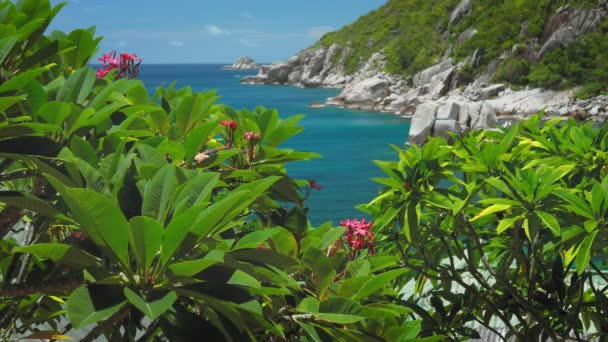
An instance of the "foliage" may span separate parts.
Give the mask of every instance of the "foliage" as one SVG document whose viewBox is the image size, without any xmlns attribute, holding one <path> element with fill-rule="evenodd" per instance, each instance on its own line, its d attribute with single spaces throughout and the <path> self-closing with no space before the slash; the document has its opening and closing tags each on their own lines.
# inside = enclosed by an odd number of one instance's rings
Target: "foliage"
<svg viewBox="0 0 608 342">
<path fill-rule="evenodd" d="M 143 82 L 119 76 L 97 78 L 94 70 L 85 66 L 93 55 L 99 38 L 92 38 L 93 30 L 78 30 L 69 35 L 56 32 L 47 37 L 35 29 L 23 30 L 51 20 L 62 5 L 51 10 L 49 0 L 24 0 L 15 5 L 7 1 L 0 1 L 3 29 L 20 33 L 3 41 L 2 78 L 0 84 L 0 322 L 2 338 L 95 340 L 103 336 L 106 340 L 187 341 L 201 338 L 238 341 L 321 340 L 415 340 L 421 330 L 410 309 L 399 305 L 398 289 L 389 282 L 404 273 L 391 255 L 372 254 L 371 223 L 343 228 L 328 224 L 312 229 L 307 222 L 305 199 L 321 187 L 312 180 L 294 180 L 285 173 L 287 163 L 317 158 L 318 154 L 282 148 L 283 143 L 302 130 L 300 114 L 283 120 L 274 109 L 236 110 L 217 103 L 215 92 L 194 92 L 191 88 L 159 87 L 151 97 Z M 69 49 L 46 48 L 42 43 L 58 45 L 49 37 L 72 42 Z M 445 338 L 426 333 L 428 342 Z M 80 37 L 78 44 L 69 37 Z"/>
<path fill-rule="evenodd" d="M 459 85 L 466 85 L 474 81 L 475 77 L 475 70 L 470 64 L 466 64 L 461 67 L 458 70 L 457 78 Z"/>
<path fill-rule="evenodd" d="M 525 85 L 527 82 L 527 76 L 529 72 L 530 67 L 527 61 L 520 59 L 509 57 L 502 62 L 495 74 L 494 77 L 495 80 L 501 82 L 505 82 L 518 85 Z"/>
<path fill-rule="evenodd" d="M 561 124 L 558 119 L 541 123 L 539 115 L 501 131 L 473 131 L 449 145 L 442 139 L 432 139 L 422 147 L 411 146 L 406 150 L 396 149 L 400 160 L 393 162 L 375 162 L 389 177 L 375 180 L 386 187 L 376 199 L 361 208 L 374 215 L 376 235 L 384 236 L 375 242 L 378 252 L 401 255 L 400 263 L 408 271 L 394 280 L 395 286 L 402 287 L 407 304 L 422 318 L 422 333 L 430 331 L 456 338 L 463 336 L 478 338 L 476 331 L 466 327 L 484 326 L 505 338 L 514 337 L 521 340 L 566 340 L 573 336 L 587 340 L 606 331 L 606 308 L 608 276 L 601 270 L 607 267 L 608 201 L 608 168 L 608 126 L 595 130 L 590 123 L 580 126 L 573 120 Z"/>
<path fill-rule="evenodd" d="M 326 34 L 317 44 L 327 47 L 336 44 L 349 48 L 343 63 L 348 74 L 354 73 L 374 53 L 384 49 L 387 60 L 386 70 L 391 73 L 414 73 L 431 65 L 435 59 L 442 55 L 447 46 L 441 39 L 441 31 L 447 27 L 449 10 L 456 6 L 459 1 L 455 0 L 412 1 L 390 0 L 386 4 L 362 17 L 352 24 L 348 25 L 337 31 Z"/>
<path fill-rule="evenodd" d="M 607 51 L 608 47 L 608 30 L 604 32 L 598 32 L 587 35 L 569 45 L 567 48 L 560 48 L 547 53 L 540 62 L 532 67 L 529 77 L 530 82 L 534 85 L 549 88 L 561 88 L 574 85 L 583 85 L 584 89 L 577 97 L 590 97 L 605 93 L 606 89 L 598 85 L 608 83 L 608 55 Z"/>
</svg>

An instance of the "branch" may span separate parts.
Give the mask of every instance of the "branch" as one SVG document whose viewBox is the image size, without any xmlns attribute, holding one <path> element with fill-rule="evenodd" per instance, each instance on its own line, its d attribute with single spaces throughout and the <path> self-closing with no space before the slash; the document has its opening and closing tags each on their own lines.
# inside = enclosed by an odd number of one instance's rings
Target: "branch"
<svg viewBox="0 0 608 342">
<path fill-rule="evenodd" d="M 0 288 L 0 297 L 11 297 L 9 298 L 28 296 L 34 294 L 43 293 L 47 294 L 54 293 L 60 293 L 73 291 L 84 284 L 84 279 L 75 279 L 67 280 L 58 280 L 52 283 L 36 284 L 23 284 L 7 286 L 3 288 Z"/>
</svg>

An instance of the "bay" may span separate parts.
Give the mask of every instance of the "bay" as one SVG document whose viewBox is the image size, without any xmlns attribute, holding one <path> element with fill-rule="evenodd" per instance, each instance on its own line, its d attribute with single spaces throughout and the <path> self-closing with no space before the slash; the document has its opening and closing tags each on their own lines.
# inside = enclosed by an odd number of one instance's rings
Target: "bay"
<svg viewBox="0 0 608 342">
<path fill-rule="evenodd" d="M 240 85 L 240 77 L 255 74 L 255 71 L 222 70 L 222 65 L 216 64 L 144 65 L 140 68 L 140 77 L 152 93 L 157 86 L 177 81 L 177 88 L 189 85 L 196 91 L 216 89 L 221 98 L 218 102 L 240 109 L 244 108 L 251 109 L 259 105 L 278 110 L 282 119 L 297 114 L 307 115 L 300 123 L 306 129 L 286 143 L 282 147 L 319 153 L 324 158 L 311 161 L 291 163 L 288 167 L 289 174 L 295 179 L 314 179 L 322 186 L 322 190 L 313 192 L 307 203 L 310 208 L 309 216 L 311 223 L 315 226 L 331 220 L 336 224 L 345 218 L 366 217 L 354 207 L 360 204 L 367 203 L 376 196 L 381 187 L 370 179 L 383 176 L 382 172 L 373 164 L 372 160 L 395 160 L 397 156 L 390 144 L 402 147 L 409 131 L 409 121 L 392 114 L 371 113 L 331 107 L 321 108 L 308 108 L 311 102 L 324 100 L 338 94 L 340 90 L 319 88 L 305 89 L 290 86 Z"/>
</svg>

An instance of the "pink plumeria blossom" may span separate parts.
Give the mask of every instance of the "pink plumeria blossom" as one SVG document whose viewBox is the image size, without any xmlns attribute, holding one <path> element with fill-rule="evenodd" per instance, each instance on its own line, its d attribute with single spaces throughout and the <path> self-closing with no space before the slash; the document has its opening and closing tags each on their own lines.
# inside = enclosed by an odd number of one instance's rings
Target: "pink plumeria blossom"
<svg viewBox="0 0 608 342">
<path fill-rule="evenodd" d="M 137 57 L 137 55 L 136 54 L 124 53 L 120 53 L 120 59 L 123 61 L 132 61 L 136 59 Z"/>
<path fill-rule="evenodd" d="M 237 122 L 236 122 L 233 120 L 223 120 L 225 121 L 221 121 L 220 124 L 221 125 L 227 128 L 229 128 L 234 132 L 237 128 Z"/>
<path fill-rule="evenodd" d="M 97 72 L 96 73 L 96 77 L 98 78 L 102 78 L 106 76 L 109 72 L 111 70 L 107 67 L 103 68 L 99 68 Z"/>
<path fill-rule="evenodd" d="M 359 251 L 365 247 L 370 254 L 374 254 L 375 250 L 373 242 L 373 235 L 370 231 L 373 225 L 373 222 L 368 222 L 364 219 L 360 221 L 356 219 L 346 220 L 340 222 L 340 226 L 346 227 L 346 235 L 345 239 L 349 247 L 351 254 L 351 259 L 358 255 Z"/>
<path fill-rule="evenodd" d="M 248 133 L 245 133 L 244 138 L 248 140 L 251 140 L 255 138 L 259 138 L 262 136 L 258 133 L 250 132 L 246 132 Z"/>
<path fill-rule="evenodd" d="M 108 63 L 113 59 L 115 58 L 115 51 L 113 51 L 107 54 L 102 54 L 102 58 L 101 56 L 98 60 L 104 63 Z"/>
</svg>

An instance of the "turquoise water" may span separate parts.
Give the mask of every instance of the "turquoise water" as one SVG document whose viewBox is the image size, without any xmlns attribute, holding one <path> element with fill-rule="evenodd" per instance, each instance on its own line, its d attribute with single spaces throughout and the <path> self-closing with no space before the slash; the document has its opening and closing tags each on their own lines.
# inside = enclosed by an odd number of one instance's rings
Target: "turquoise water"
<svg viewBox="0 0 608 342">
<path fill-rule="evenodd" d="M 140 72 L 140 77 L 152 91 L 158 85 L 176 80 L 178 87 L 189 85 L 196 91 L 216 89 L 222 97 L 219 102 L 232 106 L 238 109 L 245 108 L 253 109 L 257 104 L 277 109 L 283 118 L 297 114 L 305 114 L 306 118 L 300 124 L 306 129 L 283 146 L 299 150 L 314 152 L 323 155 L 323 159 L 293 163 L 289 166 L 288 171 L 293 178 L 314 179 L 322 186 L 322 191 L 313 193 L 306 204 L 310 207 L 310 220 L 315 225 L 328 221 L 338 222 L 343 219 L 351 217 L 363 217 L 362 213 L 353 208 L 357 205 L 369 202 L 378 192 L 381 187 L 370 180 L 374 177 L 383 177 L 382 173 L 371 160 L 396 160 L 396 153 L 390 148 L 390 144 L 402 146 L 409 131 L 409 122 L 392 114 L 369 113 L 329 107 L 318 109 L 308 108 L 308 104 L 314 101 L 322 101 L 328 97 L 334 96 L 340 92 L 334 89 L 303 89 L 286 86 L 261 86 L 243 85 L 239 83 L 240 77 L 256 73 L 249 71 L 221 71 L 221 65 L 142 65 Z"/>
</svg>

